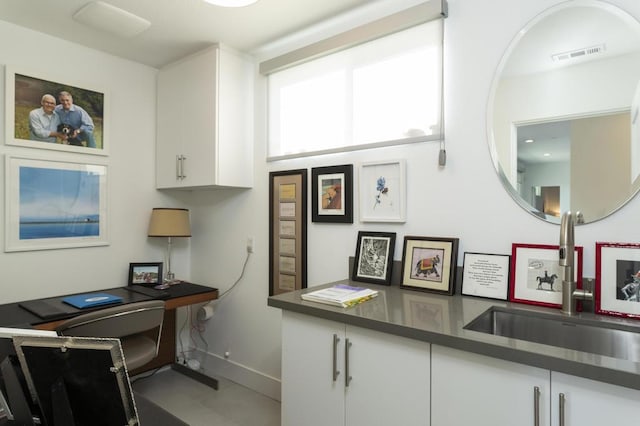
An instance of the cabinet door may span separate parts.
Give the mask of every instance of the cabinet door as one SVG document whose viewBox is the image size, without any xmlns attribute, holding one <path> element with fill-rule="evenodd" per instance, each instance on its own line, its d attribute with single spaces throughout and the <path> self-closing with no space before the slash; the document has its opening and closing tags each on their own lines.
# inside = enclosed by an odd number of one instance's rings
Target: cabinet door
<svg viewBox="0 0 640 426">
<path fill-rule="evenodd" d="M 216 184 L 216 132 L 217 118 L 216 114 L 218 78 L 217 71 L 218 49 L 213 48 L 191 56 L 163 68 L 158 74 L 157 125 L 157 188 L 202 186 Z M 183 156 L 180 166 L 183 177 L 176 177 L 176 156 Z"/>
<path fill-rule="evenodd" d="M 432 345 L 432 426 L 534 426 L 534 409 L 535 387 L 539 387 L 539 426 L 549 426 L 550 372 L 546 370 L 439 346 Z"/>
<path fill-rule="evenodd" d="M 601 425 L 613 425 L 618 426 L 635 425 L 639 424 L 638 415 L 638 405 L 640 401 L 640 391 L 555 372 L 552 372 L 551 388 L 552 392 L 552 426 L 560 426 L 560 394 L 564 395 L 564 426 Z"/>
<path fill-rule="evenodd" d="M 283 311 L 282 326 L 282 398 L 281 409 L 283 426 L 344 426 L 344 373 L 343 369 L 344 357 L 345 325 L 287 311 Z M 336 348 L 336 370 L 340 372 L 334 382 L 333 346 L 334 336 L 340 339 Z"/>
<path fill-rule="evenodd" d="M 429 344 L 427 343 L 351 326 L 347 326 L 345 345 L 350 344 L 348 348 L 348 372 L 351 378 L 345 392 L 346 396 L 345 418 L 347 426 L 385 426 L 394 425 L 411 426 L 415 425 L 425 426 L 429 425 L 430 389 L 430 362 Z"/>
</svg>

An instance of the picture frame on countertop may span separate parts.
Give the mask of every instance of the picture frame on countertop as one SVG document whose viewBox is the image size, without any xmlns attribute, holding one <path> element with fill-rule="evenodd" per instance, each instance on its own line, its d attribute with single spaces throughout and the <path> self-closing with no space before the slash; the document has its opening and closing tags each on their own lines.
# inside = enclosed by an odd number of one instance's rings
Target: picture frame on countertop
<svg viewBox="0 0 640 426">
<path fill-rule="evenodd" d="M 406 160 L 400 160 L 382 161 L 361 163 L 359 167 L 359 209 L 361 222 L 393 222 L 402 223 L 406 222 Z"/>
<path fill-rule="evenodd" d="M 338 223 L 353 223 L 353 165 L 344 165 L 312 168 L 312 222 Z"/>
<path fill-rule="evenodd" d="M 308 287 L 307 286 L 307 224 L 307 170 L 302 168 L 297 170 L 277 171 L 269 173 L 269 295 L 271 296 Z"/>
<path fill-rule="evenodd" d="M 509 292 L 509 301 L 514 302 L 556 308 L 562 308 L 562 275 L 558 261 L 559 245 L 549 245 L 513 243 L 511 261 L 511 286 Z M 574 277 L 577 289 L 582 287 L 583 248 L 575 245 L 574 256 Z"/>
<path fill-rule="evenodd" d="M 65 162 L 13 156 L 6 156 L 5 163 L 6 178 L 5 195 L 6 214 L 5 219 L 5 252 L 98 246 L 108 245 L 107 232 L 107 166 L 77 162 Z"/>
<path fill-rule="evenodd" d="M 481 253 L 465 252 L 463 262 L 462 291 L 462 295 L 480 297 L 507 301 L 509 295 L 510 263 L 510 255 Z"/>
<path fill-rule="evenodd" d="M 595 313 L 628 318 L 640 319 L 640 280 L 640 243 L 624 243 L 596 242 L 596 279 L 594 291 L 594 301 Z"/>
<path fill-rule="evenodd" d="M 391 281 L 396 233 L 359 231 L 357 239 L 355 259 L 352 275 L 352 280 L 384 285 L 390 285 Z"/>
<path fill-rule="evenodd" d="M 145 263 L 130 263 L 128 281 L 128 285 L 137 285 L 150 286 L 152 287 L 163 283 L 163 262 L 147 262 Z"/>
<path fill-rule="evenodd" d="M 428 237 L 418 236 L 405 236 L 404 240 L 402 260 L 402 273 L 401 288 L 452 295 L 455 291 L 455 285 L 459 239 L 455 238 Z"/>
<path fill-rule="evenodd" d="M 17 146 L 105 156 L 108 155 L 109 118 L 109 96 L 108 92 L 88 84 L 73 81 L 67 76 L 63 77 L 41 72 L 24 70 L 7 64 L 5 84 L 5 115 L 6 133 L 5 144 Z M 69 114 L 60 101 L 62 92 L 66 92 L 68 100 L 72 101 L 73 106 Z M 52 120 L 49 108 L 56 111 Z M 51 136 L 51 131 L 61 134 Z M 44 97 L 50 94 L 52 98 Z"/>
</svg>

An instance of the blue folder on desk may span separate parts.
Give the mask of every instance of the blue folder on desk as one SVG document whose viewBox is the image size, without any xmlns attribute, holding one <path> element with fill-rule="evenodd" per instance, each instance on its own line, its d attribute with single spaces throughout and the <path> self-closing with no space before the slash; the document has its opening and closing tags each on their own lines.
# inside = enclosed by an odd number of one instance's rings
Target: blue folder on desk
<svg viewBox="0 0 640 426">
<path fill-rule="evenodd" d="M 73 306 L 80 309 L 89 308 L 104 305 L 117 303 L 122 302 L 123 299 L 121 297 L 106 293 L 89 293 L 79 295 L 69 296 L 62 299 L 63 302 Z"/>
</svg>

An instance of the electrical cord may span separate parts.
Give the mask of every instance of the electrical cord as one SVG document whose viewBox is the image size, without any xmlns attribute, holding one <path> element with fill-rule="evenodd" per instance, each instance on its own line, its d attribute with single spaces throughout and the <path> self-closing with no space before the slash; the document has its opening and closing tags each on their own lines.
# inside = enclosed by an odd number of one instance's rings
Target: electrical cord
<svg viewBox="0 0 640 426">
<path fill-rule="evenodd" d="M 243 265 L 242 270 L 240 275 L 230 288 L 225 291 L 221 294 L 219 295 L 218 300 L 220 300 L 234 289 L 237 284 L 241 281 L 244 275 L 248 261 L 251 255 L 252 254 L 248 251 Z"/>
<path fill-rule="evenodd" d="M 202 334 L 206 328 L 204 324 L 201 322 L 194 323 L 190 304 L 187 308 L 187 316 L 180 329 L 179 336 L 180 354 L 185 363 L 187 358 L 186 356 L 187 352 L 192 352 L 196 349 L 189 351 L 184 351 L 184 344 L 182 338 L 183 332 L 188 321 L 190 325 L 189 332 L 189 337 L 195 349 L 196 346 L 193 332 L 195 331 L 205 347 L 205 353 L 208 353 L 208 343 Z M 220 294 L 217 300 L 221 300 L 225 296 L 231 292 L 240 282 L 244 276 L 251 253 L 248 250 L 240 275 L 232 285 L 227 290 Z"/>
</svg>

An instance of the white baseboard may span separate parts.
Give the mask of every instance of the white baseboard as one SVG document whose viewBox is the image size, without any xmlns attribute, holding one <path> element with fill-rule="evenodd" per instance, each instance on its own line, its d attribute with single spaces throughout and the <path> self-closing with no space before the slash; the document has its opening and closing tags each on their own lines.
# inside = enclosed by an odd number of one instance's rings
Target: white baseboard
<svg viewBox="0 0 640 426">
<path fill-rule="evenodd" d="M 200 349 L 192 348 L 194 354 L 197 353 L 193 358 L 200 360 L 202 372 L 211 377 L 223 377 L 278 401 L 281 401 L 281 381 L 277 379 L 238 363 L 210 353 L 206 353 Z"/>
</svg>

